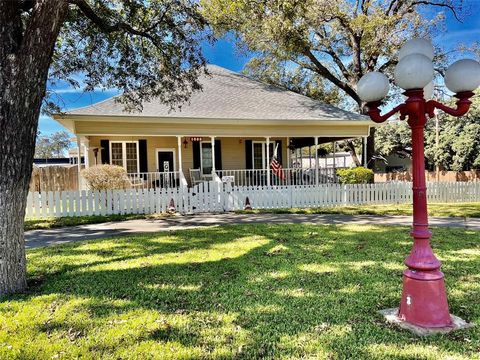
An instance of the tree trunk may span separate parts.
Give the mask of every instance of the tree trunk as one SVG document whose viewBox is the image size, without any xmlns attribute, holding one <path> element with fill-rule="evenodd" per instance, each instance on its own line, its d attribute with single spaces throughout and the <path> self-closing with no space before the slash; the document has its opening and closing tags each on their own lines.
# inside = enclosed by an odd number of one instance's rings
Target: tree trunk
<svg viewBox="0 0 480 360">
<path fill-rule="evenodd" d="M 366 153 L 367 157 L 367 168 L 372 169 L 374 168 L 375 164 L 375 160 L 371 160 L 375 154 L 375 134 L 376 130 L 375 126 L 370 128 L 370 133 L 367 139 L 367 149 Z"/>
<path fill-rule="evenodd" d="M 24 235 L 24 212 L 33 163 L 35 142 L 41 105 L 45 94 L 48 72 L 52 59 L 55 43 L 68 10 L 68 4 L 63 0 L 37 0 L 23 30 L 19 1 L 0 1 L 0 154 L 0 296 L 21 291 L 26 287 L 26 265 Z"/>
<path fill-rule="evenodd" d="M 356 152 L 355 147 L 352 141 L 348 140 L 346 140 L 345 143 L 354 162 L 357 167 L 362 165 L 360 161 Z"/>
</svg>

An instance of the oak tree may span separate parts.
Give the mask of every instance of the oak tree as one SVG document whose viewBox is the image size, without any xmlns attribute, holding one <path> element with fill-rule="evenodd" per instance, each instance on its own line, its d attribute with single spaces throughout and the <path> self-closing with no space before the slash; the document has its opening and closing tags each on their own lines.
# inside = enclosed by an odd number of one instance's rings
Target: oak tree
<svg viewBox="0 0 480 360">
<path fill-rule="evenodd" d="M 347 99 L 348 104 L 342 103 L 343 106 L 363 113 L 364 105 L 356 92 L 356 84 L 366 72 L 378 70 L 391 76 L 396 54 L 400 46 L 411 37 L 429 37 L 443 25 L 444 11 L 448 11 L 457 17 L 462 14 L 462 1 L 444 0 L 336 0 L 201 0 L 204 14 L 219 35 L 232 32 L 236 35 L 240 49 L 251 51 L 255 56 L 246 69 L 251 75 L 260 72 L 264 80 L 269 76 L 272 83 L 283 77 L 277 74 L 287 72 L 299 67 L 307 77 L 318 76 L 326 81 L 316 83 L 325 89 L 315 91 L 314 94 L 325 94 L 328 102 L 333 87 L 341 91 L 341 98 Z M 373 128 L 368 143 L 367 156 L 369 160 L 374 153 Z M 431 9 L 438 11 L 437 15 L 427 19 L 421 11 Z M 355 153 L 354 143 L 347 142 L 350 152 Z M 266 72 L 265 64 L 272 65 Z"/>
<path fill-rule="evenodd" d="M 155 98 L 172 105 L 186 100 L 192 92 L 200 88 L 197 78 L 204 69 L 205 62 L 200 51 L 200 42 L 206 35 L 206 23 L 194 0 L 162 0 L 154 1 L 132 0 L 1 0 L 0 5 L 0 295 L 21 291 L 26 287 L 26 271 L 25 248 L 23 230 L 25 206 L 32 167 L 39 116 L 43 104 L 47 109 L 55 104 L 54 93 L 49 92 L 48 86 L 60 81 L 66 81 L 74 86 L 81 86 L 87 91 L 99 87 L 115 88 L 125 95 L 119 99 L 130 109 L 139 109 L 142 100 Z"/>
</svg>

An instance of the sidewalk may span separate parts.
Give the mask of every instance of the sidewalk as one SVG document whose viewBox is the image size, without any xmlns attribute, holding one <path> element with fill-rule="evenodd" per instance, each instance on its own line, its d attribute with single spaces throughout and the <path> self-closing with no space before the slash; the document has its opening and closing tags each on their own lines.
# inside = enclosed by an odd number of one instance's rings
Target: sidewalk
<svg viewBox="0 0 480 360">
<path fill-rule="evenodd" d="M 412 221 L 411 216 L 384 216 L 372 215 L 310 214 L 243 214 L 225 213 L 223 214 L 205 214 L 190 216 L 179 216 L 160 219 L 146 219 L 83 225 L 79 226 L 44 230 L 34 230 L 25 232 L 26 248 L 32 248 L 55 245 L 76 241 L 96 239 L 124 235 L 188 229 L 209 226 L 235 224 L 267 223 L 272 224 L 298 223 L 311 224 L 324 224 L 375 225 L 410 226 Z M 430 217 L 430 227 L 450 227 L 476 230 L 480 230 L 480 219 L 476 218 Z"/>
</svg>

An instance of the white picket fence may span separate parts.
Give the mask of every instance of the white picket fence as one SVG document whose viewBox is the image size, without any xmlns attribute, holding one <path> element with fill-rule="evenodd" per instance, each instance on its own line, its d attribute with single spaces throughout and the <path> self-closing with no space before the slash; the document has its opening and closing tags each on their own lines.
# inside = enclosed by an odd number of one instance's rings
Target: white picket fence
<svg viewBox="0 0 480 360">
<path fill-rule="evenodd" d="M 350 185 L 331 184 L 292 186 L 233 186 L 219 182 L 212 181 L 201 183 L 191 188 L 184 186 L 166 189 L 164 188 L 93 191 L 33 192 L 28 195 L 26 210 L 26 218 L 67 217 L 93 215 L 132 214 L 151 214 L 169 211 L 173 200 L 175 211 L 183 214 L 209 212 L 225 212 L 245 209 L 247 196 L 253 209 L 305 208 L 314 207 L 327 207 L 347 205 L 412 203 L 411 183 L 404 182 Z M 427 199 L 431 202 L 480 202 L 480 182 L 457 182 L 453 183 L 428 183 Z"/>
</svg>

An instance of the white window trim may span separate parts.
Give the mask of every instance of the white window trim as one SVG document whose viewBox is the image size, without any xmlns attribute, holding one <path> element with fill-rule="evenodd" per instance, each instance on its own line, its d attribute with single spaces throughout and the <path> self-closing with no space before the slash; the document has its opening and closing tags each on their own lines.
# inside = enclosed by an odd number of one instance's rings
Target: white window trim
<svg viewBox="0 0 480 360">
<path fill-rule="evenodd" d="M 200 172 L 201 176 L 209 175 L 211 174 L 204 174 L 203 171 L 203 157 L 202 144 L 212 144 L 212 142 L 210 141 L 200 141 Z M 213 152 L 212 154 L 212 165 L 214 164 L 215 160 L 213 157 Z"/>
<path fill-rule="evenodd" d="M 176 172 L 176 152 L 175 148 L 156 148 L 155 150 L 156 162 L 156 166 L 157 172 L 160 172 L 160 167 L 158 161 L 158 152 L 173 152 L 173 165 L 174 169 L 169 171 L 172 172 Z"/>
<path fill-rule="evenodd" d="M 252 141 L 252 168 L 255 170 L 264 170 L 268 169 L 268 167 L 266 163 L 267 161 L 266 155 L 267 143 L 266 141 Z M 263 144 L 262 149 L 262 164 L 263 168 L 261 169 L 255 169 L 255 163 L 254 144 Z M 275 148 L 276 144 L 276 140 L 270 140 L 270 145 L 272 146 L 273 144 L 273 151 Z M 271 155 L 270 157 L 270 161 L 272 159 Z"/>
<path fill-rule="evenodd" d="M 110 141 L 109 143 L 110 163 L 112 166 L 112 143 L 121 143 L 122 145 L 122 158 L 123 168 L 127 171 L 126 147 L 127 142 L 128 143 L 134 143 L 136 144 L 137 162 L 137 173 L 140 173 L 139 156 L 139 141 Z"/>
</svg>

